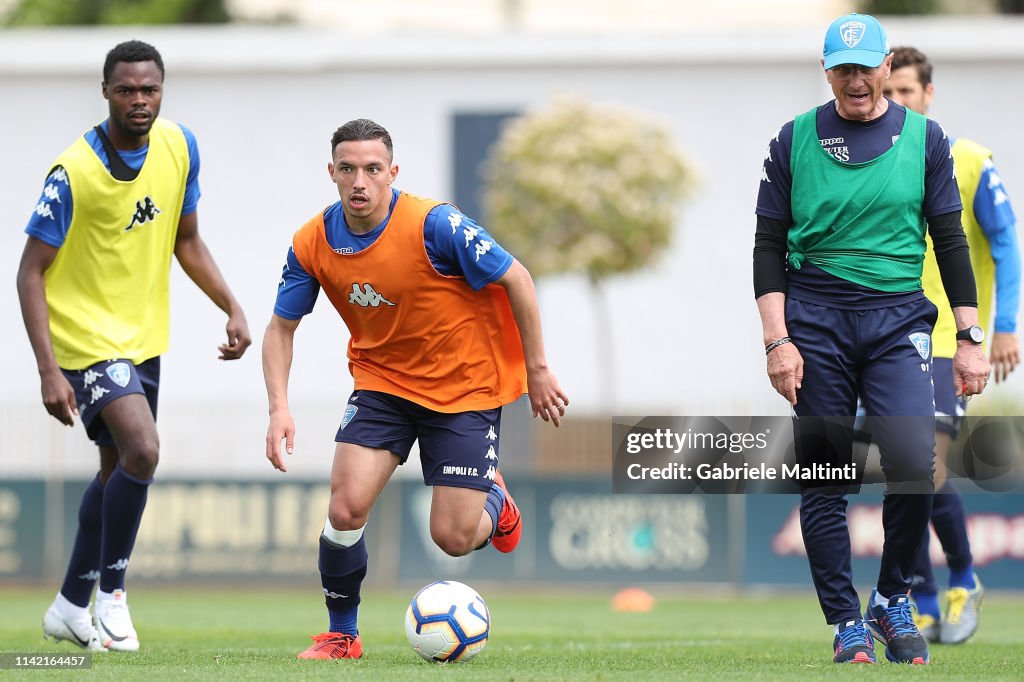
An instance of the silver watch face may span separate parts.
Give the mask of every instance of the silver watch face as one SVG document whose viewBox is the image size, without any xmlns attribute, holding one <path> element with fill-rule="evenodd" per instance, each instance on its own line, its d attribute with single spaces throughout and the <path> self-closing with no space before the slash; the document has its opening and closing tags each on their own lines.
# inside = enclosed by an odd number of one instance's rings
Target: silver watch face
<svg viewBox="0 0 1024 682">
<path fill-rule="evenodd" d="M 979 326 L 975 325 L 969 328 L 969 334 L 972 341 L 979 344 L 983 342 L 985 335 L 984 330 Z"/>
</svg>

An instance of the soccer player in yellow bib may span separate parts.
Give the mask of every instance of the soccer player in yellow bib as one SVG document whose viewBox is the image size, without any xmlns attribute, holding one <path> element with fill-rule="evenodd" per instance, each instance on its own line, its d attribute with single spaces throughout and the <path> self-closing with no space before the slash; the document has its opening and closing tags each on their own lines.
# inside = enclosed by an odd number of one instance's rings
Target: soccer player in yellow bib
<svg viewBox="0 0 1024 682">
<path fill-rule="evenodd" d="M 197 229 L 199 155 L 193 134 L 183 126 L 158 118 L 163 94 L 164 66 L 159 51 L 144 42 L 130 41 L 115 46 L 107 55 L 103 69 L 102 93 L 109 105 L 109 117 L 71 144 L 51 166 L 44 189 L 25 230 L 28 236 L 16 280 L 23 316 L 40 375 L 43 402 L 49 414 L 70 427 L 78 415 L 100 452 L 100 470 L 83 495 L 76 538 L 63 586 L 44 616 L 44 635 L 92 650 L 137 651 L 140 643 L 126 606 L 125 575 L 159 456 L 156 416 L 161 354 L 167 350 L 169 333 L 169 279 L 172 253 L 192 281 L 227 315 L 227 342 L 219 347 L 221 360 L 239 359 L 252 341 L 243 311 L 229 289 Z M 88 607 L 98 581 L 94 621 Z"/>
<path fill-rule="evenodd" d="M 928 248 L 922 279 L 926 296 L 940 309 L 933 335 L 936 420 L 936 450 L 935 493 L 931 521 L 942 546 L 950 570 L 949 587 L 946 593 L 946 612 L 941 617 L 937 590 L 929 556 L 929 536 L 927 532 L 915 565 L 912 595 L 917 605 L 919 630 L 931 641 L 952 644 L 965 642 L 977 630 L 983 587 L 974 571 L 962 498 L 946 475 L 945 462 L 950 444 L 960 430 L 967 404 L 958 394 L 952 378 L 952 358 L 958 344 L 982 342 L 985 338 L 971 338 L 971 330 L 958 330 L 951 316 L 932 248 Z M 993 288 L 996 307 L 990 350 L 991 365 L 997 382 L 1004 380 L 1017 366 L 1020 356 L 1016 327 L 1019 306 L 1020 262 L 1015 220 L 1010 201 L 991 159 L 992 151 L 964 138 L 951 138 L 953 159 L 963 206 L 962 222 L 969 245 L 978 293 L 978 321 L 985 328 L 992 319 Z M 932 65 L 924 54 L 912 47 L 895 47 L 891 75 L 884 88 L 885 97 L 925 115 L 933 98 Z"/>
</svg>

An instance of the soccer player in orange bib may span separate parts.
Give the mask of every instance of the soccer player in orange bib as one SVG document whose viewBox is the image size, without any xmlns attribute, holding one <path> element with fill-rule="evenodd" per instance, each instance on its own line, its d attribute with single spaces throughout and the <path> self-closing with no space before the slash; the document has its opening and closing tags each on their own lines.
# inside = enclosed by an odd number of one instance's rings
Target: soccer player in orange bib
<svg viewBox="0 0 1024 682">
<path fill-rule="evenodd" d="M 265 454 L 276 469 L 287 471 L 282 451 L 292 454 L 295 432 L 287 395 L 295 331 L 302 317 L 311 312 L 321 287 L 351 332 L 347 355 L 355 385 L 337 432 L 327 521 L 320 537 L 319 567 L 330 620 L 329 632 L 313 636 L 314 643 L 297 657 L 313 659 L 359 658 L 363 653 L 356 623 L 361 584 L 368 568 L 364 531 L 372 506 L 397 467 L 407 459 L 413 442 L 418 440 L 424 483 L 433 487 L 429 529 L 436 545 L 451 556 L 461 556 L 492 543 L 501 552 L 513 552 L 522 532 L 521 516 L 498 470 L 501 407 L 528 392 L 533 414 L 558 426 L 569 401 L 547 364 L 534 285 L 528 271 L 477 224 L 450 204 L 411 195 L 391 187 L 398 174 L 390 133 L 373 121 L 358 118 L 339 127 L 332 137 L 328 171 L 341 199 L 316 215 L 295 233 L 282 275 L 273 316 L 264 335 L 263 360 L 270 415 Z"/>
</svg>

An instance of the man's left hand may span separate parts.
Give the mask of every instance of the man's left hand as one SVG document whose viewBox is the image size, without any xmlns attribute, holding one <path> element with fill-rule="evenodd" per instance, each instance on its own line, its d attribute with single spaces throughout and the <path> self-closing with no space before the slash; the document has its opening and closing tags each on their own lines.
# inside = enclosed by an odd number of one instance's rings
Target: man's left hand
<svg viewBox="0 0 1024 682">
<path fill-rule="evenodd" d="M 958 397 L 968 397 L 982 393 L 991 373 L 991 365 L 985 356 L 983 346 L 967 342 L 959 342 L 953 361 L 953 377 Z"/>
</svg>

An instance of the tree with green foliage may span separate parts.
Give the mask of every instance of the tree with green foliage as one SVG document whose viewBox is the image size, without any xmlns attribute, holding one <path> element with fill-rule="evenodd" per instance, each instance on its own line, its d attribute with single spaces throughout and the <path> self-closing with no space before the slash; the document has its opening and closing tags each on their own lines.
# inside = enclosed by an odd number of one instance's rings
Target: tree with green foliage
<svg viewBox="0 0 1024 682">
<path fill-rule="evenodd" d="M 893 15 L 924 15 L 942 13 L 942 0 L 861 0 L 860 5 L 860 11 L 874 16 Z"/>
<path fill-rule="evenodd" d="M 610 319 L 604 304 L 602 283 L 608 276 L 636 271 L 650 264 L 669 245 L 682 199 L 694 189 L 697 177 L 696 166 L 677 148 L 667 127 L 660 122 L 619 108 L 599 106 L 579 98 L 563 98 L 544 108 L 512 120 L 504 129 L 488 160 L 484 200 L 488 229 L 537 276 L 574 271 L 587 276 L 599 317 L 598 348 L 603 363 L 612 357 Z M 610 407 L 613 395 L 612 368 L 600 373 L 606 380 L 602 392 L 605 404 Z"/>
<path fill-rule="evenodd" d="M 8 26 L 114 25 L 151 25 L 174 24 L 225 23 L 232 20 L 223 0 L 20 0 L 3 22 Z"/>
</svg>

